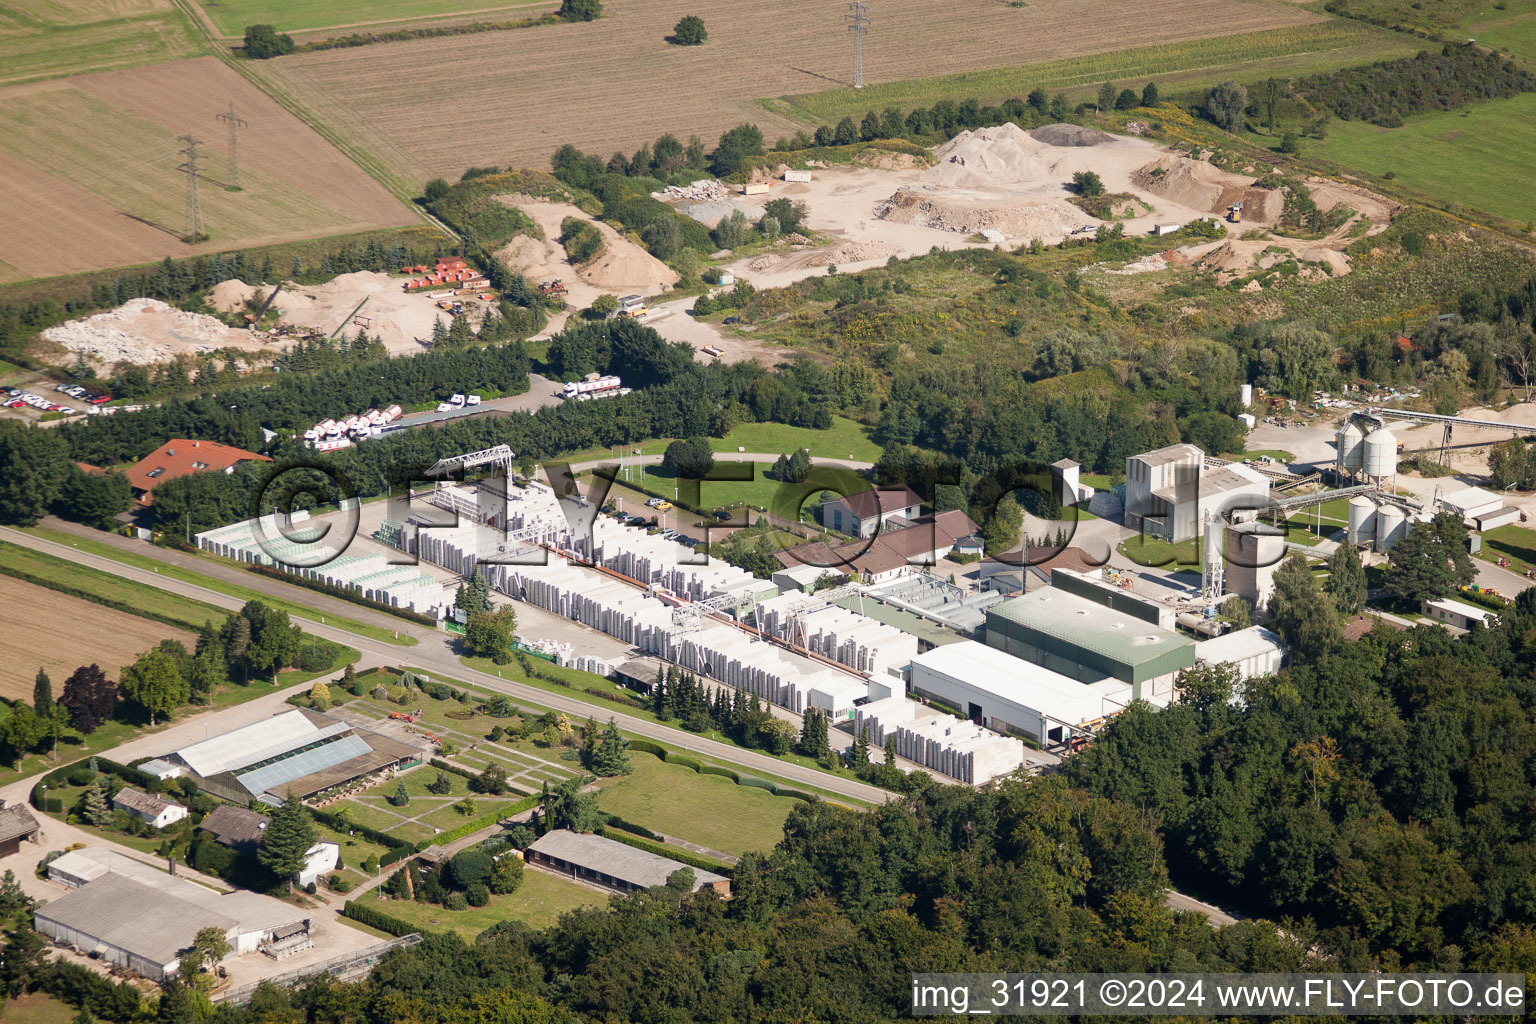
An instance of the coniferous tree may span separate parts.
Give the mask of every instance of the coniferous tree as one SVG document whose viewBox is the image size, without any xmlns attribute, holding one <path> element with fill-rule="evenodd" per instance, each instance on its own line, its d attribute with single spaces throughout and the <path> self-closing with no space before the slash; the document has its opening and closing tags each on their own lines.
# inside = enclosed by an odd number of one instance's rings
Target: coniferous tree
<svg viewBox="0 0 1536 1024">
<path fill-rule="evenodd" d="M 103 791 L 103 780 L 98 779 L 87 788 L 82 798 L 81 809 L 82 817 L 91 825 L 101 827 L 107 824 L 111 817 L 111 809 Z"/>
<path fill-rule="evenodd" d="M 46 717 L 50 714 L 54 703 L 51 681 L 45 670 L 40 667 L 35 678 L 33 694 L 33 707 L 39 716 Z"/>
<path fill-rule="evenodd" d="M 624 739 L 614 719 L 610 718 L 608 725 L 603 729 L 601 737 L 591 759 L 590 769 L 598 776 L 607 777 L 630 774 L 633 770 L 628 741 Z"/>
<path fill-rule="evenodd" d="M 1329 561 L 1330 573 L 1325 585 L 1326 591 L 1332 595 L 1341 613 L 1346 616 L 1355 615 L 1364 608 L 1367 594 L 1366 576 L 1358 553 L 1352 543 L 1339 543 L 1339 546 Z"/>
<path fill-rule="evenodd" d="M 306 865 L 308 852 L 317 842 L 317 833 L 310 814 L 297 795 L 290 793 L 286 800 L 272 813 L 270 822 L 265 830 L 257 853 L 258 861 L 274 875 L 285 880 L 292 892 L 292 878 Z"/>
</svg>

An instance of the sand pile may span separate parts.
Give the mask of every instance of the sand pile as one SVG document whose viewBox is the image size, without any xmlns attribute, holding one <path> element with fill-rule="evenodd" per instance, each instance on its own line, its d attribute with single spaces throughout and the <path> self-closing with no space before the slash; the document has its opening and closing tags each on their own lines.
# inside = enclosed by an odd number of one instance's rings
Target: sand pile
<svg viewBox="0 0 1536 1024">
<path fill-rule="evenodd" d="M 1252 187 L 1254 179 L 1224 171 L 1205 162 L 1169 154 L 1140 167 L 1132 173 L 1132 184 L 1137 188 L 1183 206 L 1222 216 L 1232 204 L 1243 202 L 1243 223 L 1273 223 L 1281 213 L 1284 198 L 1278 190 Z"/>
<path fill-rule="evenodd" d="M 236 278 L 217 283 L 206 295 L 206 300 L 211 307 L 221 312 L 233 312 L 243 309 L 248 300 L 264 290 L 256 286 L 248 285 Z"/>
<path fill-rule="evenodd" d="M 758 271 L 783 271 L 832 265 L 841 266 L 869 260 L 887 258 L 899 252 L 896 247 L 884 241 L 874 240 L 863 242 L 846 241 L 837 245 L 806 252 L 765 254 L 750 261 L 749 268 Z"/>
<path fill-rule="evenodd" d="M 110 311 L 64 323 L 44 331 L 42 337 L 73 352 L 81 353 L 107 367 L 120 362 L 147 365 L 168 361 L 179 355 L 190 355 L 232 348 L 253 351 L 264 348 L 264 342 L 247 330 L 231 328 L 211 316 L 179 310 L 157 299 L 135 298 Z"/>
<path fill-rule="evenodd" d="M 639 246 L 618 235 L 612 228 L 597 221 L 598 228 L 603 235 L 603 246 L 597 254 L 576 270 L 579 278 L 594 287 L 606 290 L 635 291 L 647 294 L 654 294 L 665 290 L 678 282 L 679 276 L 674 270 Z"/>
<path fill-rule="evenodd" d="M 1034 181 L 1045 172 L 1036 156 L 1036 146 L 1030 136 L 1016 125 L 1010 122 L 998 127 L 964 131 L 934 151 L 936 164 L 922 175 L 922 180 L 931 184 L 954 187 L 984 187 Z"/>
<path fill-rule="evenodd" d="M 282 313 L 281 322 L 311 329 L 328 336 L 339 327 L 351 336 L 364 327 L 356 319 L 366 319 L 368 334 L 379 336 L 391 354 L 414 353 L 431 337 L 433 325 L 440 315 L 447 318 L 424 293 L 406 293 L 402 287 L 404 279 L 383 273 L 366 271 L 340 275 L 319 287 L 286 283 L 272 305 Z M 473 301 L 465 304 L 474 310 L 487 304 Z"/>
<path fill-rule="evenodd" d="M 1000 199 L 967 199 L 929 190 L 901 189 L 874 209 L 876 217 L 892 222 L 968 234 L 996 231 L 1008 237 L 1029 239 L 1036 238 L 1045 239 L 1065 236 L 1092 222 L 1092 217 L 1063 202 L 1010 203 Z"/>
<path fill-rule="evenodd" d="M 1088 147 L 1114 141 L 1114 137 L 1101 131 L 1083 126 L 1065 123 L 1057 123 L 1036 128 L 1028 133 L 1031 138 L 1051 146 L 1062 147 Z"/>
</svg>

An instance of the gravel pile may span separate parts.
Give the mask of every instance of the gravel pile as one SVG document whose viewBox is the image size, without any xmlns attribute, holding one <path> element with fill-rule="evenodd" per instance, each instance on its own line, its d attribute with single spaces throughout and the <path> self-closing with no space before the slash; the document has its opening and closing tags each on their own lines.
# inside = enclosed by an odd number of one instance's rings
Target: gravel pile
<svg viewBox="0 0 1536 1024">
<path fill-rule="evenodd" d="M 713 202 L 726 199 L 731 195 L 726 185 L 714 179 L 699 179 L 686 186 L 669 185 L 661 191 L 650 193 L 653 198 L 665 201 L 683 200 L 697 202 Z"/>
<path fill-rule="evenodd" d="M 44 331 L 45 339 L 109 366 L 121 362 L 148 365 L 168 361 L 176 356 L 216 351 L 223 348 L 256 349 L 262 345 L 248 330 L 230 328 L 214 317 L 180 310 L 156 299 L 137 298 L 128 301 L 114 310 L 67 322 Z"/>
</svg>

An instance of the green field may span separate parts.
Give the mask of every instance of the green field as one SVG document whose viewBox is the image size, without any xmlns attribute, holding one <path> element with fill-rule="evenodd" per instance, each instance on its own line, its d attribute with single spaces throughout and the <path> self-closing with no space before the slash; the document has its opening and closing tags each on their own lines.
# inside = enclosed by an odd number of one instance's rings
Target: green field
<svg viewBox="0 0 1536 1024">
<path fill-rule="evenodd" d="M 1400 128 L 1388 129 L 1358 122 L 1330 122 L 1325 141 L 1308 141 L 1309 152 L 1373 175 L 1394 174 L 1396 183 L 1443 200 L 1517 222 L 1536 222 L 1536 195 L 1527 187 L 1530 166 L 1536 158 L 1536 139 L 1530 128 L 1536 121 L 1536 93 L 1490 101 L 1458 111 L 1413 115 Z"/>
<path fill-rule="evenodd" d="M 813 458 L 873 462 L 881 456 L 880 446 L 868 438 L 868 428 L 848 417 L 834 415 L 830 429 L 818 430 L 768 422 L 740 424 L 722 438 L 707 438 L 712 448 L 723 459 L 740 448 L 753 453 L 788 454 L 801 447 L 807 448 Z M 656 439 L 622 447 L 622 453 L 626 458 L 635 454 L 660 456 L 672 439 Z M 591 450 L 562 457 L 573 464 L 598 459 L 617 461 L 621 448 Z"/>
<path fill-rule="evenodd" d="M 1272 76 L 1296 76 L 1411 55 L 1426 46 L 1423 41 L 1352 21 L 1332 20 L 1322 23 L 1157 46 L 1148 46 L 1034 64 L 873 85 L 857 90 L 846 88 L 761 101 L 770 111 L 813 124 L 832 123 L 847 115 L 857 117 L 869 109 L 928 107 L 940 99 L 976 98 L 986 104 L 1024 95 L 1036 87 L 1070 93 L 1094 90 L 1105 80 L 1123 86 L 1155 79 L 1164 90 L 1205 87 L 1229 78 L 1244 80 Z"/>
<path fill-rule="evenodd" d="M 419 641 L 411 635 L 396 636 L 394 631 L 335 615 L 323 615 L 300 602 L 308 591 L 295 585 L 287 588 L 295 595 L 293 599 L 274 596 L 168 563 L 152 556 L 125 550 L 109 543 L 46 527 L 33 527 L 26 531 L 43 538 L 125 564 L 156 572 L 166 577 L 199 586 L 246 601 L 257 600 L 287 612 L 294 617 L 328 624 L 368 638 L 403 646 L 415 646 Z M 232 565 L 236 563 L 218 560 L 219 564 Z M 147 591 L 165 593 L 144 586 Z M 216 561 L 213 556 L 202 555 L 211 561 Z M 219 618 L 227 613 L 219 609 Z M 408 624 L 401 619 L 402 628 Z"/>
<path fill-rule="evenodd" d="M 1482 535 L 1483 545 L 1479 556 L 1493 563 L 1498 556 L 1503 556 L 1513 563 L 1506 568 L 1521 574 L 1536 567 L 1536 530 L 1510 524 L 1486 532 Z"/>
<path fill-rule="evenodd" d="M 53 996 L 40 991 L 23 994 L 15 998 L 0 1001 L 0 1018 L 10 1021 L 24 1021 L 28 1024 L 70 1024 L 77 1016 L 78 1012 L 75 1008 Z"/>
<path fill-rule="evenodd" d="M 1117 546 L 1120 553 L 1141 565 L 1173 569 L 1184 567 L 1199 567 L 1201 563 L 1199 539 L 1192 539 L 1173 544 L 1140 533 Z"/>
<path fill-rule="evenodd" d="M 478 20 L 495 21 L 527 16 L 530 8 L 546 9 L 554 6 L 544 0 L 505 0 L 487 3 L 482 0 L 378 0 L 364 5 L 338 0 L 196 0 L 221 33 L 230 36 L 242 36 L 247 25 L 272 23 L 280 32 L 296 32 L 344 26 L 361 26 L 416 19 L 437 20 L 473 11 Z"/>
<path fill-rule="evenodd" d="M 94 71 L 111 70 L 176 59 L 199 53 L 200 45 L 193 27 L 170 0 L 41 0 L 35 4 L 0 4 L 0 85 Z"/>
<path fill-rule="evenodd" d="M 738 856 L 750 850 L 769 851 L 782 838 L 784 821 L 798 802 L 792 798 L 774 796 L 765 790 L 738 785 L 728 778 L 698 773 L 685 766 L 668 764 L 647 753 L 633 753 L 634 773 L 602 783 L 600 809 L 646 828 Z"/>
<path fill-rule="evenodd" d="M 1518 1 L 1506 5 L 1503 12 L 1488 12 L 1497 15 L 1478 20 L 1466 26 L 1467 37 L 1475 38 L 1480 44 L 1503 50 L 1513 55 L 1536 62 L 1536 4 L 1528 0 Z"/>
<path fill-rule="evenodd" d="M 382 912 L 410 923 L 423 931 L 458 932 L 467 942 L 492 925 L 504 921 L 521 921 L 536 929 L 552 926 L 564 912 L 584 907 L 604 905 L 609 897 L 604 891 L 538 870 L 530 868 L 524 871 L 523 882 L 513 894 L 493 897 L 485 907 L 454 911 L 426 903 L 394 899 L 369 904 Z"/>
</svg>

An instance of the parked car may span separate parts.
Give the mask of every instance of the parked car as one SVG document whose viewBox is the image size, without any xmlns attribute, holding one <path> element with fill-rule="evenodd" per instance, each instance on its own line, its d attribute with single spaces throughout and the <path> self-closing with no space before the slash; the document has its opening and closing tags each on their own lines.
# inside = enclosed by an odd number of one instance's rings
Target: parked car
<svg viewBox="0 0 1536 1024">
<path fill-rule="evenodd" d="M 740 316 L 733 315 L 725 318 L 723 322 L 726 325 L 734 325 L 740 323 Z"/>
</svg>

